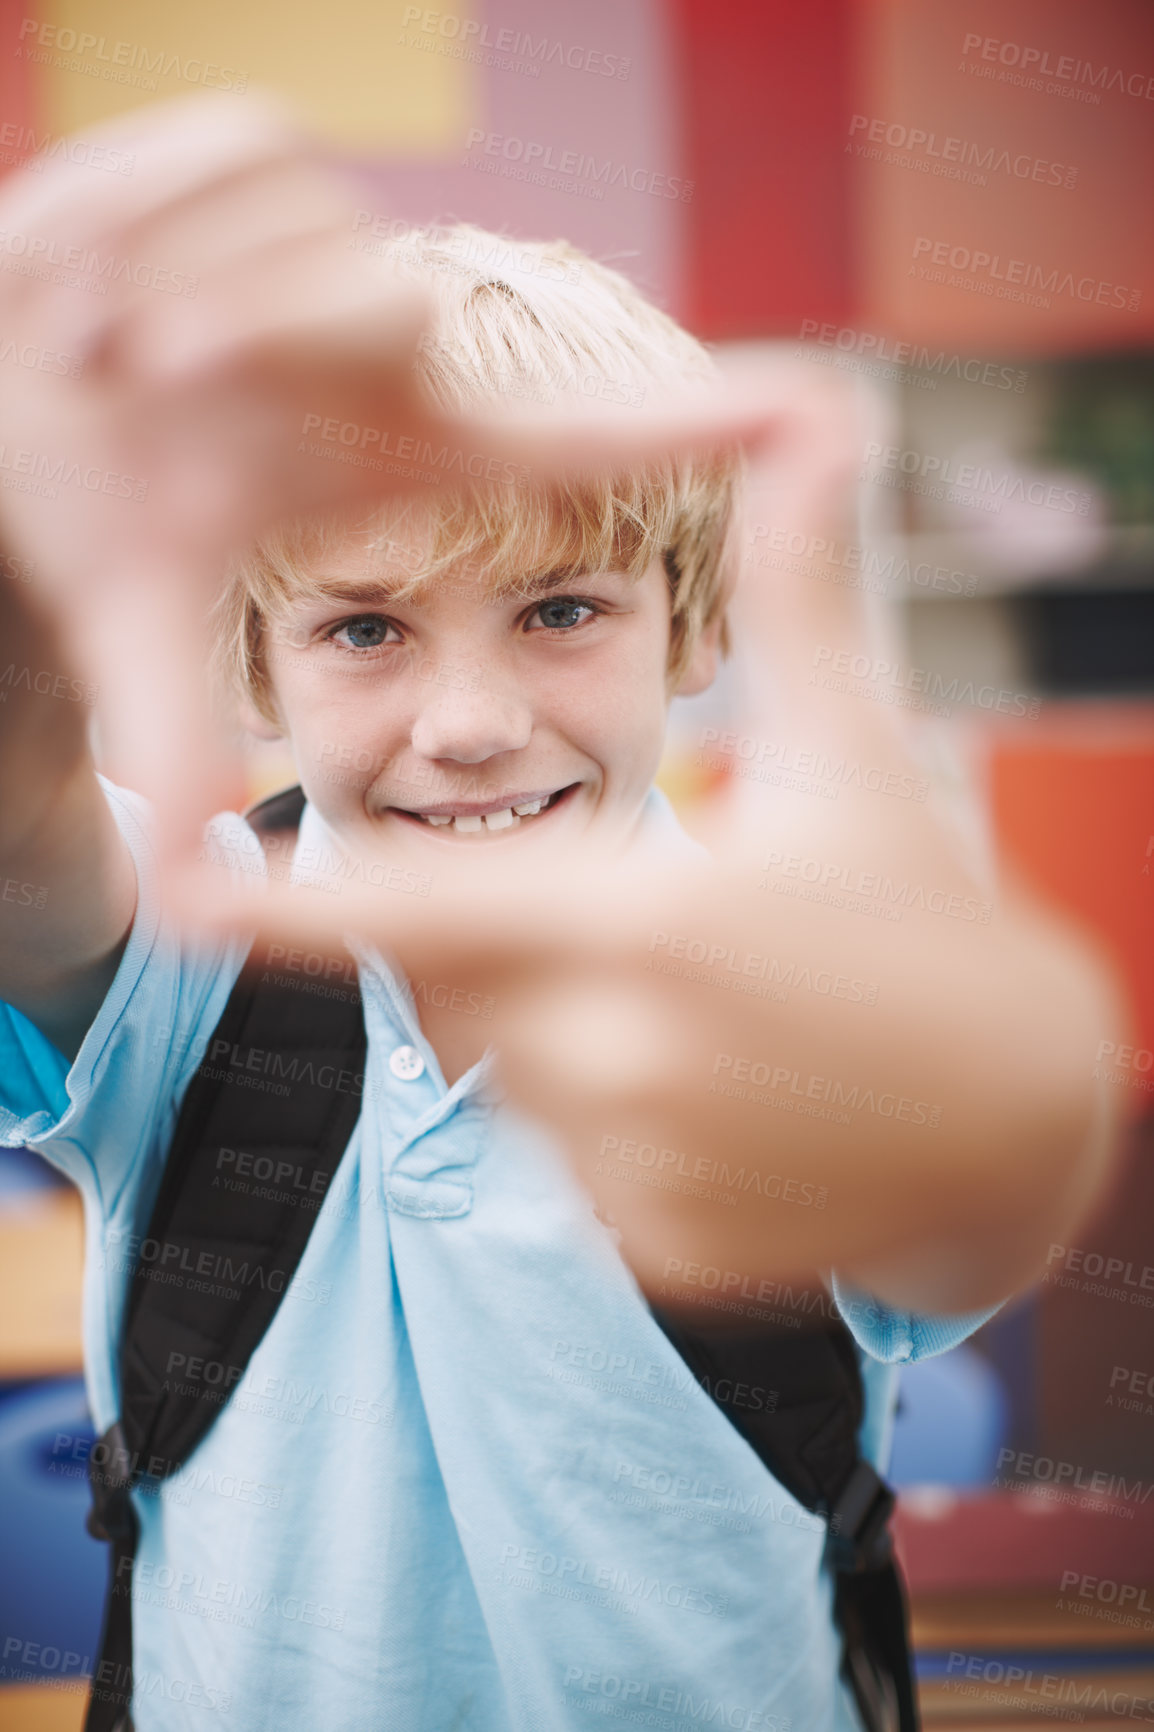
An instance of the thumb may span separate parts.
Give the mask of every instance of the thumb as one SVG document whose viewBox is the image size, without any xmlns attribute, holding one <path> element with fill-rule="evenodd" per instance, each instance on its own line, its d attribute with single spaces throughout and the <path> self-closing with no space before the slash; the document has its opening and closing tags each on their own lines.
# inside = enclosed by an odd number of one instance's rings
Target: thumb
<svg viewBox="0 0 1154 1732">
<path fill-rule="evenodd" d="M 154 571 L 144 583 L 118 581 L 100 593 L 99 605 L 74 612 L 68 623 L 70 653 L 98 689 L 97 710 L 101 765 L 113 780 L 144 795 L 155 813 L 155 844 L 162 863 L 194 859 L 202 842 L 205 824 L 214 813 L 244 805 L 244 768 L 213 710 L 206 671 L 212 654 L 206 603 L 210 587 L 185 570 L 176 574 Z"/>
</svg>

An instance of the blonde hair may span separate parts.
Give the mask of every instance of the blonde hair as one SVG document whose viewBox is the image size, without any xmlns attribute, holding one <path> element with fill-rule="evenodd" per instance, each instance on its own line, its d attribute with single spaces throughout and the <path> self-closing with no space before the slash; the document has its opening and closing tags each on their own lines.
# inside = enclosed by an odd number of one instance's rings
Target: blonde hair
<svg viewBox="0 0 1154 1732">
<path fill-rule="evenodd" d="M 238 561 L 216 611 L 216 673 L 225 688 L 248 697 L 265 720 L 277 723 L 265 658 L 266 627 L 291 600 L 327 591 L 321 571 L 327 555 L 362 535 L 366 554 L 400 599 L 465 568 L 494 595 L 509 595 L 543 572 L 581 575 L 614 568 L 636 577 L 660 560 L 671 588 L 670 686 L 675 687 L 703 630 L 717 622 L 726 649 L 724 610 L 736 572 L 732 532 L 740 458 L 723 453 L 647 463 L 637 471 L 550 490 L 504 483 L 484 488 L 427 487 L 421 499 L 389 500 L 355 525 L 340 518 L 300 520 L 265 536 Z M 714 375 L 707 350 L 617 273 L 563 242 L 531 243 L 503 238 L 467 224 L 416 231 L 399 222 L 377 250 L 395 272 L 424 286 L 432 301 L 432 319 L 414 361 L 421 387 L 433 403 L 448 413 L 476 414 L 504 397 L 540 403 L 596 397 L 630 407 Z"/>
</svg>

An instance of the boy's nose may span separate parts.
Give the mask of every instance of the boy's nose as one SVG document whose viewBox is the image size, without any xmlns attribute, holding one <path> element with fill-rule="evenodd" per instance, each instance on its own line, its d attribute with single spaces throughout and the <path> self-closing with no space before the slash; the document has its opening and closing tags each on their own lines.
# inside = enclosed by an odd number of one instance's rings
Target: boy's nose
<svg viewBox="0 0 1154 1732">
<path fill-rule="evenodd" d="M 533 729 L 530 708 L 514 693 L 500 695 L 486 686 L 474 691 L 434 691 L 417 714 L 410 735 L 414 751 L 428 760 L 448 759 L 463 763 L 477 763 L 502 753 L 519 750 L 528 744 Z"/>
</svg>

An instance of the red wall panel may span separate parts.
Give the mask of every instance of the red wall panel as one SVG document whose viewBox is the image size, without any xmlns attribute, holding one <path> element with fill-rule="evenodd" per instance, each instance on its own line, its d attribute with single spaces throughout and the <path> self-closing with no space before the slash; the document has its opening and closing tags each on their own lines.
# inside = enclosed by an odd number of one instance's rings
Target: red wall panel
<svg viewBox="0 0 1154 1732">
<path fill-rule="evenodd" d="M 845 0 L 816 0 L 804 6 L 776 0 L 735 0 L 720 9 L 710 0 L 670 0 L 682 111 L 684 173 L 695 181 L 693 201 L 683 207 L 687 233 L 687 322 L 710 339 L 796 332 L 802 319 L 839 320 L 850 310 L 852 280 L 848 160 L 843 151 L 847 115 L 852 112 L 851 78 L 855 59 L 851 27 L 855 9 Z"/>
</svg>

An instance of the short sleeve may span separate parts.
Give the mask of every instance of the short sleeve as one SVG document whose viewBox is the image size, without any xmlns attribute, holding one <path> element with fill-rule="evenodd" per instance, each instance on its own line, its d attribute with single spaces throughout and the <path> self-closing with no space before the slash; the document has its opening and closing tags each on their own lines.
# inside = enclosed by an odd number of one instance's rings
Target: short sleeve
<svg viewBox="0 0 1154 1732">
<path fill-rule="evenodd" d="M 858 1344 L 871 1358 L 888 1365 L 910 1363 L 945 1353 L 965 1340 L 1000 1310 L 1000 1303 L 979 1311 L 953 1316 L 936 1316 L 895 1309 L 843 1282 L 834 1274 L 832 1278 L 832 1289 L 839 1312 Z"/>
<path fill-rule="evenodd" d="M 143 800 L 100 777 L 102 787 L 134 863 L 139 894 L 132 929 L 117 973 L 72 1065 L 17 1008 L 0 1002 L 0 1146 L 34 1148 L 75 1182 L 106 1224 L 128 1204 L 149 1162 L 163 1146 L 180 1100 L 242 965 L 248 942 L 231 939 L 190 945 L 160 919 L 155 858 L 150 840 L 148 806 Z M 256 839 L 240 817 L 225 813 L 210 826 L 211 839 L 249 852 Z"/>
</svg>

